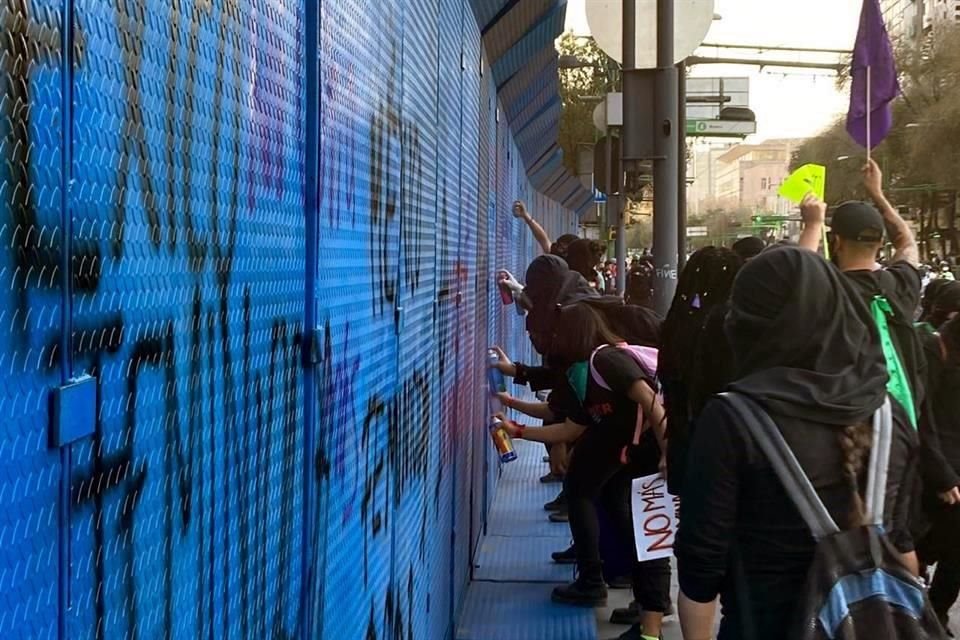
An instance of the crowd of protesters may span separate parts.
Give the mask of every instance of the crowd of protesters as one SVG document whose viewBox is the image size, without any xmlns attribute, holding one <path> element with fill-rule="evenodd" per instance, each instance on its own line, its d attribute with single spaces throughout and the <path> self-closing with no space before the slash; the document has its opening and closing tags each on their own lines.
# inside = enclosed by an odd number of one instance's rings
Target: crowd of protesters
<svg viewBox="0 0 960 640">
<path fill-rule="evenodd" d="M 651 308 L 655 269 L 648 255 L 631 260 L 625 292 L 615 292 L 615 270 L 600 243 L 566 235 L 552 242 L 519 201 L 513 213 L 527 222 L 545 253 L 529 264 L 523 285 L 507 273 L 500 280 L 526 312 L 526 330 L 543 363 L 521 364 L 499 349 L 497 367 L 517 385 L 512 392 L 499 394 L 505 431 L 514 438 L 544 443 L 551 469 L 540 481 L 562 484 L 558 497 L 543 506 L 553 521 L 568 523 L 573 545 L 553 552 L 553 562 L 576 564 L 577 580 L 554 589 L 553 600 L 566 605 L 605 607 L 608 586 L 631 586 L 635 602 L 613 614 L 613 620 L 630 625 L 621 639 L 660 639 L 664 616 L 677 612 L 686 640 L 714 638 L 724 639 L 944 637 L 950 633 L 948 613 L 960 593 L 960 384 L 960 284 L 947 277 L 924 278 L 913 232 L 882 193 L 880 168 L 870 160 L 864 168 L 865 202 L 847 202 L 835 207 L 826 233 L 828 207 L 811 194 L 800 205 L 804 226 L 798 242 L 769 245 L 759 238 L 744 238 L 730 248 L 706 247 L 693 254 L 680 274 L 673 303 L 663 319 Z M 632 479 L 662 472 L 672 494 L 679 497 L 680 517 L 671 559 L 637 561 L 631 510 Z M 877 565 L 873 591 L 854 597 L 832 560 L 840 565 L 860 547 L 843 533 L 863 529 L 867 562 L 852 573 Z M 822 611 L 810 626 L 806 604 L 820 591 L 838 620 L 831 629 Z M 778 459 L 753 429 L 766 424 L 785 453 Z M 629 556 L 618 573 L 606 529 Z M 829 541 L 811 522 L 813 517 L 841 531 Z M 821 511 L 798 498 L 794 483 L 815 497 Z M 680 590 L 677 604 L 671 602 L 671 573 L 676 569 Z M 878 263 L 886 237 L 895 249 L 892 256 Z M 870 619 L 868 632 L 854 626 Z M 536 420 L 514 419 L 518 412 Z"/>
</svg>

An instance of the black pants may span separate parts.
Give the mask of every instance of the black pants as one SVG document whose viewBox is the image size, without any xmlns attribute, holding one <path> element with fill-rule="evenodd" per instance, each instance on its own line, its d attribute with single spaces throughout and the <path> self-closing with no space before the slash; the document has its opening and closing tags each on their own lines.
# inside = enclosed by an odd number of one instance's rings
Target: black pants
<svg viewBox="0 0 960 640">
<path fill-rule="evenodd" d="M 932 529 L 926 542 L 932 543 L 937 562 L 935 573 L 929 592 L 930 601 L 937 614 L 942 618 L 946 616 L 960 594 L 960 545 L 956 542 L 960 534 L 960 506 L 947 506 L 943 505 L 933 516 Z"/>
<path fill-rule="evenodd" d="M 603 583 L 599 546 L 599 526 L 595 503 L 599 503 L 610 516 L 621 541 L 633 554 L 633 584 L 634 598 L 644 611 L 663 612 L 668 608 L 671 570 L 668 558 L 640 563 L 636 559 L 631 508 L 632 478 L 657 472 L 660 453 L 652 433 L 645 434 L 639 447 L 634 448 L 630 462 L 625 466 L 620 460 L 620 452 L 629 435 L 614 433 L 601 427 L 591 427 L 577 443 L 564 483 L 569 512 L 569 524 L 576 548 L 578 569 L 581 580 L 591 583 Z"/>
</svg>

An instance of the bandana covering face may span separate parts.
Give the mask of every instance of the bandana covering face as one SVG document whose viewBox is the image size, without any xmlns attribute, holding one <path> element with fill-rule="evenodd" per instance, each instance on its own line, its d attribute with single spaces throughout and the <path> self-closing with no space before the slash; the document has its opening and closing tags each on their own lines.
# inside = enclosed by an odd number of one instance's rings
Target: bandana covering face
<svg viewBox="0 0 960 640">
<path fill-rule="evenodd" d="M 741 269 L 735 282 L 725 329 L 734 353 L 736 380 L 729 388 L 754 397 L 774 414 L 840 426 L 866 422 L 884 401 L 888 377 L 882 351 L 869 309 L 838 270 L 814 253 L 800 248 L 781 247 L 761 254 Z"/>
</svg>

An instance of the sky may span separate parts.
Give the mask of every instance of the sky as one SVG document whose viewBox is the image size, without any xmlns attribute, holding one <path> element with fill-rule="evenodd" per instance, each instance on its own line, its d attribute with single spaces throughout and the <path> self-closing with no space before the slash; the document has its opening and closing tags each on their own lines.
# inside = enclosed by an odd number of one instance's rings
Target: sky
<svg viewBox="0 0 960 640">
<path fill-rule="evenodd" d="M 842 49 L 852 48 L 856 33 L 861 0 L 809 0 L 799 3 L 788 0 L 715 0 L 715 12 L 722 18 L 714 23 L 704 42 L 712 43 Z M 697 65 L 690 75 L 704 77 L 750 77 L 751 106 L 757 117 L 757 135 L 750 138 L 755 141 L 773 138 L 800 138 L 814 135 L 847 109 L 847 96 L 837 90 L 833 72 L 776 68 L 760 70 L 751 66 Z M 578 35 L 586 35 L 590 32 L 586 14 L 586 0 L 567 0 L 567 29 Z M 754 58 L 754 52 L 700 48 L 697 55 Z M 799 60 L 795 55 L 772 52 L 764 54 L 764 59 Z M 836 57 L 825 59 L 835 61 Z"/>
</svg>

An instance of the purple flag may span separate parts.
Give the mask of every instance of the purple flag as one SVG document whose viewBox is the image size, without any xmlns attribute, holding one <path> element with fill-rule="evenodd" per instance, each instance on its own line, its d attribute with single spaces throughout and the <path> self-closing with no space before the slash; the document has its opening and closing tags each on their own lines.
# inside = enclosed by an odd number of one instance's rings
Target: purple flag
<svg viewBox="0 0 960 640">
<path fill-rule="evenodd" d="M 886 137 L 892 127 L 892 116 L 891 103 L 897 96 L 900 90 L 892 47 L 882 16 L 878 0 L 863 0 L 858 31 L 854 47 L 851 71 L 852 75 L 851 95 L 846 128 L 851 137 L 860 145 L 874 147 Z M 867 130 L 867 114 L 869 108 L 870 113 L 869 136 Z M 870 95 L 868 100 L 868 67 L 870 76 Z"/>
</svg>

